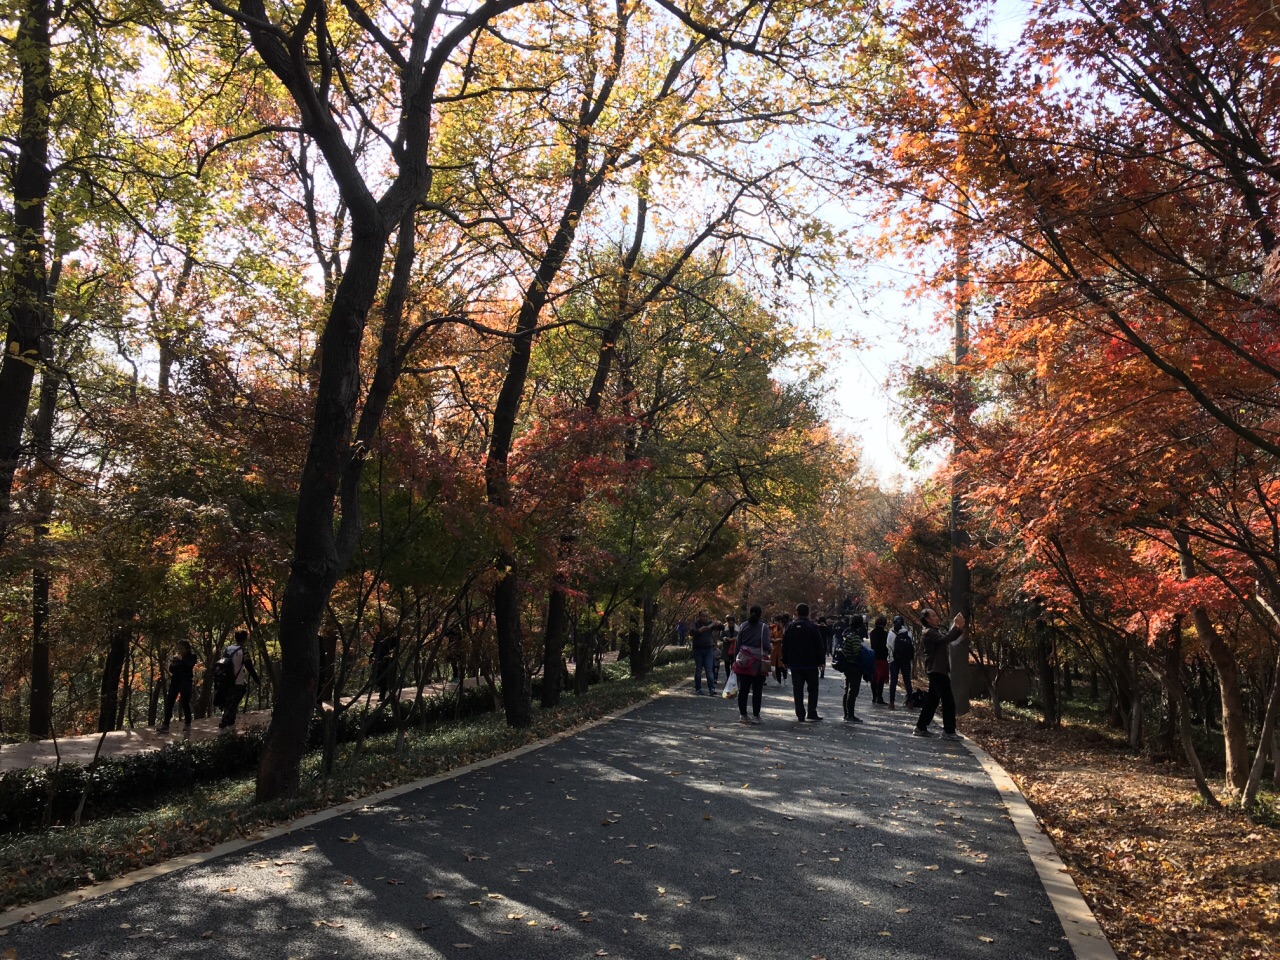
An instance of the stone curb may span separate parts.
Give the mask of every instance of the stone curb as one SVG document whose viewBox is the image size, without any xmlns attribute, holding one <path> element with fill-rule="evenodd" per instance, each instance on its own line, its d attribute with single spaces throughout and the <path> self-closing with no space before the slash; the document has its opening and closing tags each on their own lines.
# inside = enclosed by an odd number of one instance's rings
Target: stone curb
<svg viewBox="0 0 1280 960">
<path fill-rule="evenodd" d="M 966 737 L 963 743 L 980 763 L 996 787 L 1065 932 L 1068 942 L 1077 960 L 1119 960 L 1084 898 L 1016 783 L 1004 768 L 982 748 Z"/>
<path fill-rule="evenodd" d="M 620 718 L 657 699 L 687 686 L 687 680 L 682 679 L 677 684 L 604 716 L 495 756 L 441 773 L 413 781 L 307 815 L 297 820 L 267 830 L 251 838 L 228 841 L 201 852 L 186 855 L 132 871 L 110 881 L 22 906 L 0 913 L 0 935 L 16 924 L 36 921 L 85 902 L 115 893 L 137 884 L 222 857 L 359 810 L 373 804 L 382 803 L 410 792 L 463 776 L 475 771 L 526 755 Z"/>
</svg>

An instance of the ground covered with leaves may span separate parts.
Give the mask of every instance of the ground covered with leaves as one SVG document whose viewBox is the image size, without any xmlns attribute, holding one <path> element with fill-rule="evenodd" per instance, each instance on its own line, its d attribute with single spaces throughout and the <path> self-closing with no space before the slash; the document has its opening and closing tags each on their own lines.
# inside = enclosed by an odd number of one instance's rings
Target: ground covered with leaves
<svg viewBox="0 0 1280 960">
<path fill-rule="evenodd" d="M 402 749 L 397 750 L 395 734 L 368 738 L 358 754 L 352 745 L 339 749 L 334 773 L 326 780 L 320 776 L 320 754 L 310 754 L 303 763 L 304 790 L 294 799 L 272 804 L 253 804 L 253 779 L 235 780 L 182 792 L 162 806 L 127 816 L 108 817 L 73 828 L 0 838 L 0 910 L 10 908 L 111 879 L 129 871 L 211 847 L 235 838 L 252 838 L 268 828 L 321 809 L 477 761 L 573 728 L 658 693 L 689 673 L 687 663 L 679 663 L 656 669 L 644 680 L 623 680 L 595 685 L 582 697 L 567 696 L 559 708 L 536 711 L 534 726 L 524 730 L 509 729 L 500 713 L 408 732 Z"/>
<path fill-rule="evenodd" d="M 1028 717 L 1015 716 L 996 721 L 987 706 L 978 704 L 962 724 L 964 731 L 996 758 L 1016 780 L 1064 860 L 1119 956 L 1128 960 L 1269 960 L 1280 957 L 1280 833 L 1274 816 L 1251 816 L 1237 809 L 1211 810 L 1198 798 L 1191 776 L 1178 766 L 1154 762 L 1131 751 L 1100 728 L 1084 723 L 1066 723 L 1059 729 L 1047 730 Z"/>
</svg>

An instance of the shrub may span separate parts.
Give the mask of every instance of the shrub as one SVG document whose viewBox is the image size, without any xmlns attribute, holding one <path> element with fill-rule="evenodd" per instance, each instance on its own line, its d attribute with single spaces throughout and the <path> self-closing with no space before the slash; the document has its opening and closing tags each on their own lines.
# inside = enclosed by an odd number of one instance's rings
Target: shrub
<svg viewBox="0 0 1280 960">
<path fill-rule="evenodd" d="M 0 835 L 31 831 L 73 823 L 83 797 L 83 821 L 153 805 L 167 793 L 250 774 L 259 765 L 266 733 L 258 729 L 239 735 L 173 743 L 158 750 L 101 759 L 89 765 L 68 764 L 0 772 Z M 353 706 L 338 716 L 337 743 L 355 742 L 368 716 L 373 715 L 367 736 L 397 730 L 396 706 L 406 726 L 424 726 L 494 711 L 496 704 L 488 687 L 465 688 L 460 695 L 449 693 L 379 707 Z M 324 741 L 321 726 L 313 723 L 309 745 L 316 748 Z"/>
</svg>

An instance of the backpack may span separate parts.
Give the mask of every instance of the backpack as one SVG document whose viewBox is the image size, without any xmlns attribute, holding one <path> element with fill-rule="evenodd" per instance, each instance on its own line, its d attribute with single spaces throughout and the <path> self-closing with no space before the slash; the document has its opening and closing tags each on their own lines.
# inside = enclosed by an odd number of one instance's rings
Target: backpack
<svg viewBox="0 0 1280 960">
<path fill-rule="evenodd" d="M 229 695 L 234 687 L 243 661 L 243 651 L 238 645 L 232 644 L 227 647 L 213 666 L 213 676 L 214 706 L 219 707 L 225 706 Z"/>
<path fill-rule="evenodd" d="M 870 647 L 860 644 L 858 652 L 858 661 L 864 680 L 870 682 L 874 680 L 875 672 L 875 660 L 873 651 Z"/>
<path fill-rule="evenodd" d="M 835 645 L 832 656 L 831 667 L 835 671 L 846 674 L 848 665 L 843 648 L 843 641 Z"/>
<path fill-rule="evenodd" d="M 915 658 L 914 644 L 908 628 L 904 627 L 901 632 L 894 632 L 893 659 L 900 662 L 905 661 L 909 662 Z"/>
</svg>

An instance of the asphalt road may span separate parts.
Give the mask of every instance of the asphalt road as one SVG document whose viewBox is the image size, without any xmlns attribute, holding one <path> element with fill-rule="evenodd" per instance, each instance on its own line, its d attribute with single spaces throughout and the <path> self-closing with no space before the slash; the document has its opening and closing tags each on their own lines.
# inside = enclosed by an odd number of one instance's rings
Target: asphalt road
<svg viewBox="0 0 1280 960">
<path fill-rule="evenodd" d="M 796 724 L 788 691 L 768 687 L 762 726 L 740 726 L 732 703 L 688 693 L 666 696 L 612 722 L 528 754 L 73 908 L 0 936 L 0 957 L 12 949 L 17 959 L 187 957 L 231 958 L 414 957 L 486 960 L 689 957 L 753 960 L 967 960 L 971 958 L 1070 958 L 1071 949 L 994 787 L 962 744 L 912 738 L 910 713 L 871 706 L 864 689 L 861 726 L 842 724 L 836 683 L 823 682 L 823 724 Z"/>
</svg>

